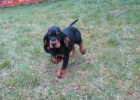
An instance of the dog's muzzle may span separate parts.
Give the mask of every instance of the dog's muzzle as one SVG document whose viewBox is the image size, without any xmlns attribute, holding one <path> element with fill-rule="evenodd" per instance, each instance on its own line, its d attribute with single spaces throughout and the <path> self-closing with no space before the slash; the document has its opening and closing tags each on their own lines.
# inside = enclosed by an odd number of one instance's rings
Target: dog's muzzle
<svg viewBox="0 0 140 100">
<path fill-rule="evenodd" d="M 51 41 L 51 45 L 54 47 L 56 45 L 56 41 Z"/>
</svg>

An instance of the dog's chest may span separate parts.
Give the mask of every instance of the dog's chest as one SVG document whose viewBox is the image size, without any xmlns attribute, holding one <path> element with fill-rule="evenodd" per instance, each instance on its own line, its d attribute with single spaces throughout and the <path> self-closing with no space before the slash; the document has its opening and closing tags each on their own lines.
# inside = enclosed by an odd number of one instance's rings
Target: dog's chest
<svg viewBox="0 0 140 100">
<path fill-rule="evenodd" d="M 68 52 L 66 47 L 62 46 L 61 46 L 58 48 L 52 49 L 52 54 L 67 54 Z"/>
</svg>

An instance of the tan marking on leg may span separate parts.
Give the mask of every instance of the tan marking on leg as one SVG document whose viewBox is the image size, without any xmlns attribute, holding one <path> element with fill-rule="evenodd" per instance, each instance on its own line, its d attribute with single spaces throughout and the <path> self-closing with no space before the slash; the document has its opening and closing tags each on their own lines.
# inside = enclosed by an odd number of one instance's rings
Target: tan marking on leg
<svg viewBox="0 0 140 100">
<path fill-rule="evenodd" d="M 61 56 L 59 57 L 64 58 L 64 54 L 56 54 L 56 56 Z"/>
<path fill-rule="evenodd" d="M 73 46 L 73 48 L 71 52 L 70 51 L 70 56 L 73 57 L 74 57 L 75 53 L 75 46 Z"/>
<path fill-rule="evenodd" d="M 83 54 L 85 54 L 85 49 L 83 44 L 82 41 L 79 45 L 80 52 Z"/>
<path fill-rule="evenodd" d="M 61 66 L 59 71 L 57 73 L 57 77 L 60 78 L 64 77 L 66 73 L 66 69 L 62 69 L 62 66 Z"/>
<path fill-rule="evenodd" d="M 57 64 L 63 59 L 57 59 L 53 54 L 52 57 L 52 62 L 56 64 Z"/>
</svg>

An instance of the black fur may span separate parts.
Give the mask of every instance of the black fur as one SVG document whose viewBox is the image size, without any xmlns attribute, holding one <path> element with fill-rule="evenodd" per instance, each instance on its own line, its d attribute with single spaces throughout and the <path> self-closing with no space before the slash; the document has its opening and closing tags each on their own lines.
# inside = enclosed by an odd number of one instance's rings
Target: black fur
<svg viewBox="0 0 140 100">
<path fill-rule="evenodd" d="M 52 55 L 50 56 L 58 54 L 64 54 L 64 57 L 63 58 L 61 57 L 59 58 L 63 59 L 63 60 L 62 69 L 66 69 L 67 67 L 70 54 L 71 50 L 72 51 L 74 44 L 80 44 L 82 41 L 81 34 L 79 30 L 76 28 L 71 26 L 78 21 L 78 19 L 76 20 L 69 25 L 69 26 L 65 28 L 61 31 L 59 27 L 57 26 L 53 26 L 49 28 L 47 33 L 45 35 L 43 40 L 44 42 L 44 50 L 48 53 Z M 52 36 L 55 41 L 56 39 L 60 40 L 60 42 L 61 46 L 59 48 L 55 48 L 51 49 L 49 46 L 49 42 L 51 38 L 52 40 Z M 66 41 L 66 38 L 70 39 L 68 40 L 70 41 Z M 65 42 L 68 42 L 68 47 L 67 44 Z M 57 32 L 57 37 L 56 35 Z"/>
</svg>

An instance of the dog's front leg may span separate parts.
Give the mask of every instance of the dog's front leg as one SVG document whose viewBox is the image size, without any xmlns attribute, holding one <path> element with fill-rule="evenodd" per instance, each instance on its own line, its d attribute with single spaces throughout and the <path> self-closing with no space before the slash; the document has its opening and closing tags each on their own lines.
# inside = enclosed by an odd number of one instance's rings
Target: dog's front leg
<svg viewBox="0 0 140 100">
<path fill-rule="evenodd" d="M 63 63 L 61 67 L 60 68 L 60 69 L 57 73 L 57 77 L 60 78 L 64 77 L 66 73 L 66 69 L 68 64 L 69 56 L 70 55 L 66 55 L 63 59 Z"/>
</svg>

